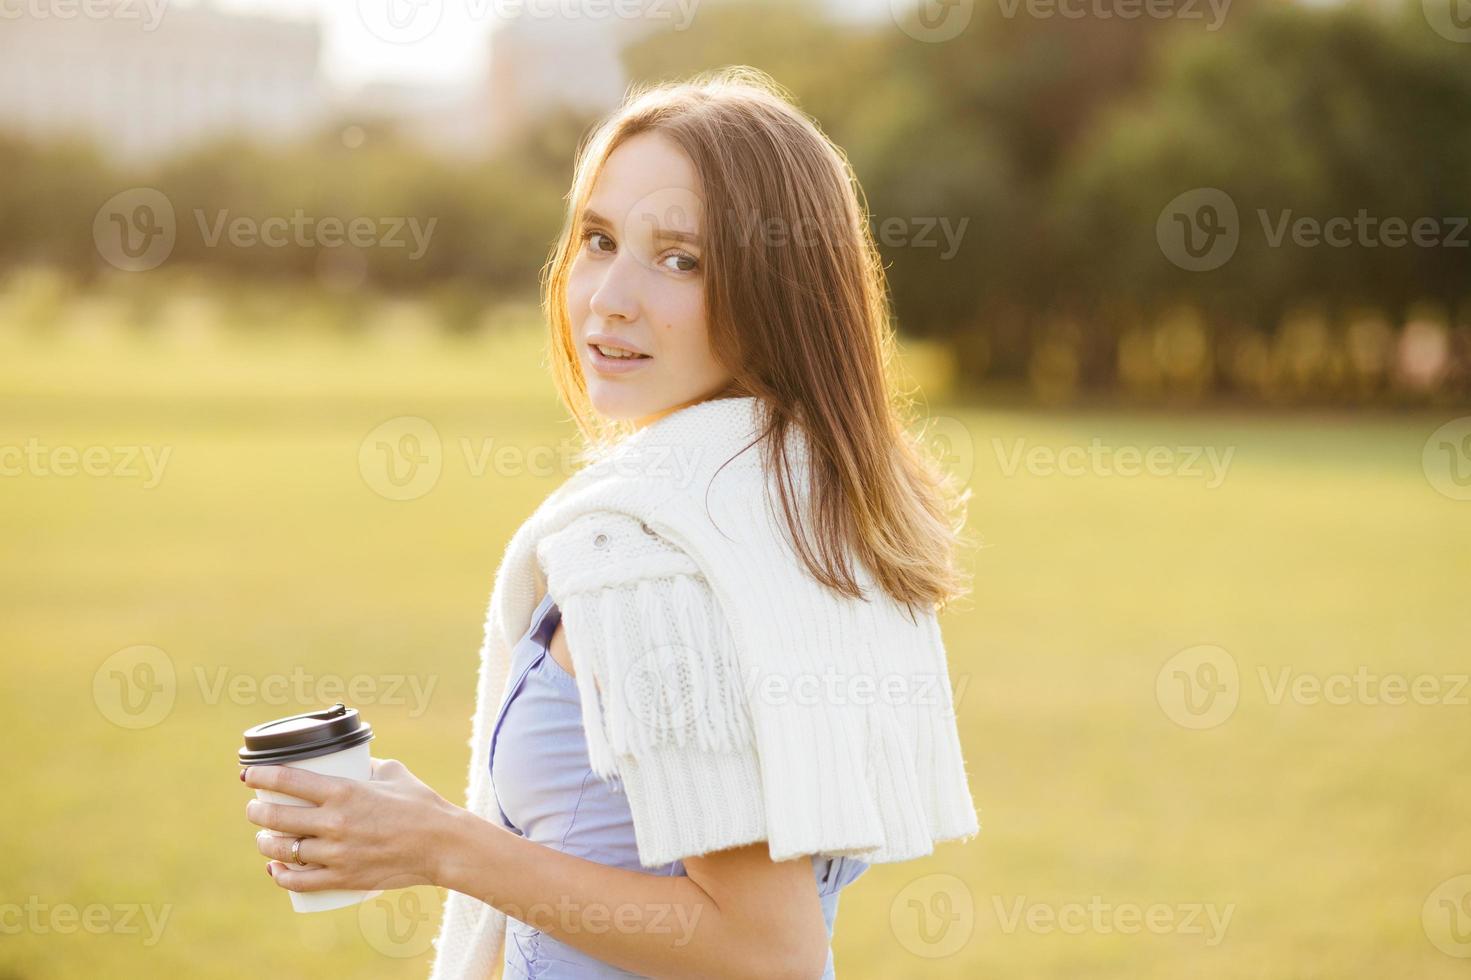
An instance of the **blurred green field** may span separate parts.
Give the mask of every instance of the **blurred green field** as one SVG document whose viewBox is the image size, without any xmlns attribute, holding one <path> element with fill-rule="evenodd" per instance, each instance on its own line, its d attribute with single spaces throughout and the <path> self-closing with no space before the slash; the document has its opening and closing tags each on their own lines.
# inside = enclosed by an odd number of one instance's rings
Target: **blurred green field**
<svg viewBox="0 0 1471 980">
<path fill-rule="evenodd" d="M 1262 675 L 1432 675 L 1450 689 L 1466 673 L 1471 504 L 1436 493 L 1421 468 L 1422 446 L 1446 415 L 1365 416 L 996 411 L 930 404 L 974 490 L 976 597 L 943 620 L 982 835 L 917 863 L 876 866 L 844 894 L 834 946 L 840 977 L 1447 979 L 1466 976 L 1471 900 L 1440 885 L 1471 870 L 1471 708 L 1460 704 L 1273 703 Z M 532 338 L 359 342 L 263 334 L 254 340 L 0 340 L 0 447 L 149 447 L 170 452 L 161 478 L 40 474 L 33 467 L 0 480 L 0 626 L 10 678 L 0 689 L 10 807 L 0 829 L 0 978 L 323 976 L 417 977 L 427 972 L 433 893 L 420 906 L 297 915 L 261 870 L 232 756 L 244 726 L 316 704 L 268 703 L 251 686 L 273 676 L 412 677 L 434 685 L 427 705 L 362 702 L 377 732 L 375 755 L 397 757 L 451 799 L 462 802 L 480 631 L 494 569 L 510 533 L 561 477 L 526 471 L 571 437 Z M 1051 450 L 1104 445 L 1233 449 L 1219 487 L 1202 476 L 1068 476 L 1009 466 L 1016 448 Z M 1176 723 L 1156 694 L 1156 676 L 1175 653 L 1204 643 L 1225 648 L 1240 668 L 1239 705 L 1227 721 L 1200 731 Z M 416 500 L 386 500 L 359 453 L 375 426 L 404 415 L 428 419 L 442 440 L 442 475 Z M 178 685 L 167 717 L 141 730 L 115 724 L 105 668 L 114 653 L 140 644 L 163 650 Z M 126 929 L 124 906 L 168 915 L 152 942 L 142 914 Z M 1231 917 L 1220 936 L 1196 904 Z"/>
</svg>

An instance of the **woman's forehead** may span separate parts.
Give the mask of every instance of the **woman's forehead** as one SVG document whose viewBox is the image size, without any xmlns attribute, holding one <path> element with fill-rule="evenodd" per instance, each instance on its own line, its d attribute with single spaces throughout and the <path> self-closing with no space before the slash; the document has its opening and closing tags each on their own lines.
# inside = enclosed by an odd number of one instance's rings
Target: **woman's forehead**
<svg viewBox="0 0 1471 980">
<path fill-rule="evenodd" d="M 692 163 L 682 149 L 666 138 L 656 134 L 644 133 L 631 138 L 611 151 L 594 183 L 585 208 L 606 223 L 622 228 L 640 228 L 651 233 L 663 231 L 699 234 L 704 211 L 699 180 Z"/>
</svg>

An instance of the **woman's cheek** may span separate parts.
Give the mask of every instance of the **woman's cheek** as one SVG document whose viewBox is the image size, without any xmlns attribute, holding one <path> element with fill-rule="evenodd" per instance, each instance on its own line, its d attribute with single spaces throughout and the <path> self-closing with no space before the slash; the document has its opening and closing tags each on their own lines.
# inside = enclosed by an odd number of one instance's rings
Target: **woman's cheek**
<svg viewBox="0 0 1471 980">
<path fill-rule="evenodd" d="M 579 325 L 587 318 L 593 288 L 584 269 L 578 269 L 582 262 L 579 257 L 569 271 L 567 286 L 567 297 L 568 311 L 574 325 Z"/>
</svg>

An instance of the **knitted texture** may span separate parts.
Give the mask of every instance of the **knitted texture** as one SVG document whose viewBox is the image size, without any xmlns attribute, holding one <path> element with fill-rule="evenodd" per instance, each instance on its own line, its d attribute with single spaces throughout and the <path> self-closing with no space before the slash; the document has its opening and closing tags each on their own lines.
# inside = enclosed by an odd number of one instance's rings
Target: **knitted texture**
<svg viewBox="0 0 1471 980">
<path fill-rule="evenodd" d="M 641 863 L 648 866 L 764 840 L 774 862 L 810 854 L 851 855 L 876 864 L 929 855 L 938 841 L 967 839 L 980 831 L 961 756 L 945 653 L 933 611 L 910 612 L 880 590 L 860 563 L 853 568 L 865 598 L 842 597 L 814 580 L 793 549 L 756 437 L 765 429 L 761 405 L 754 397 L 710 400 L 681 409 L 639 430 L 557 488 L 515 533 L 497 571 L 487 616 L 472 732 L 466 808 L 490 820 L 497 806 L 488 772 L 488 737 L 506 688 L 511 651 L 538 602 L 538 568 L 560 609 L 574 665 L 591 765 L 627 794 Z M 430 980 L 490 976 L 503 943 L 505 915 L 475 897 L 449 893 Z M 802 489 L 808 449 L 795 428 L 787 451 Z"/>
</svg>

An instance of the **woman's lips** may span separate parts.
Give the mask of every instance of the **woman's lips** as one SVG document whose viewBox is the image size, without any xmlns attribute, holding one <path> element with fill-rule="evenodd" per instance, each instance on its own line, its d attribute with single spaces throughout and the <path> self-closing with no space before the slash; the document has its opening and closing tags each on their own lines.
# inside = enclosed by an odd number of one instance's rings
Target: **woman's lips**
<svg viewBox="0 0 1471 980">
<path fill-rule="evenodd" d="M 606 357 L 595 345 L 588 344 L 589 359 L 594 369 L 600 374 L 613 375 L 625 374 L 638 369 L 650 363 L 653 358 L 648 356 L 621 358 Z"/>
</svg>

